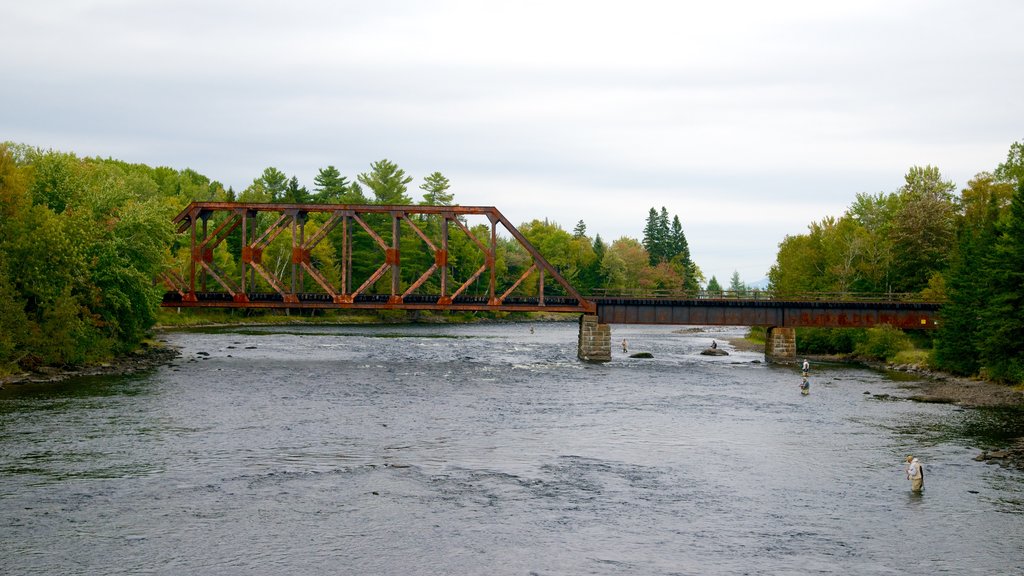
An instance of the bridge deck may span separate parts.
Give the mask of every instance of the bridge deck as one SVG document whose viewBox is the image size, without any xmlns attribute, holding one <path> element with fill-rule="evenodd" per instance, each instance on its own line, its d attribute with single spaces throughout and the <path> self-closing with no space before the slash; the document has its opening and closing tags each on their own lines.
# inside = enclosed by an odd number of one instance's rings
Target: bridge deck
<svg viewBox="0 0 1024 576">
<path fill-rule="evenodd" d="M 588 300 L 596 309 L 599 322 L 605 324 L 645 324 L 809 327 L 868 327 L 887 324 L 906 329 L 933 329 L 937 327 L 938 303 L 864 301 L 807 301 L 728 298 L 670 299 L 598 297 Z M 349 302 L 339 302 L 324 293 L 298 294 L 288 301 L 279 293 L 257 293 L 238 298 L 223 292 L 196 293 L 194 300 L 183 299 L 178 292 L 167 292 L 163 302 L 163 307 L 293 309 L 355 309 L 370 310 L 389 309 L 422 310 L 580 313 L 584 306 L 574 297 L 548 296 L 544 298 L 508 297 L 498 303 L 482 296 L 460 296 L 446 303 L 437 295 L 409 295 L 399 299 L 386 295 L 360 295 Z"/>
</svg>

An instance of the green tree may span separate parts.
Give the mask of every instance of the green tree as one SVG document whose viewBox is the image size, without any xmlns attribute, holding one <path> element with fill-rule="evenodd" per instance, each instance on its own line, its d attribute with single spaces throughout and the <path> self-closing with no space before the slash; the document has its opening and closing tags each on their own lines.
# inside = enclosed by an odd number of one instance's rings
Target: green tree
<svg viewBox="0 0 1024 576">
<path fill-rule="evenodd" d="M 340 173 L 332 164 L 324 168 L 319 169 L 318 173 L 314 178 L 314 192 L 312 198 L 312 202 L 326 204 L 341 203 L 348 189 L 348 185 L 347 178 Z"/>
<path fill-rule="evenodd" d="M 994 247 L 986 260 L 985 272 L 989 302 L 982 312 L 981 325 L 981 348 L 982 361 L 989 375 L 997 380 L 1016 384 L 1024 382 L 1024 348 L 1020 347 L 1024 339 L 1024 249 L 1024 181 L 1017 188 L 1006 218 L 999 223 L 998 234 Z"/>
<path fill-rule="evenodd" d="M 282 198 L 282 202 L 294 204 L 303 204 L 308 203 L 312 200 L 312 196 L 306 188 L 300 185 L 296 177 L 293 176 L 288 182 Z"/>
<path fill-rule="evenodd" d="M 980 311 L 985 310 L 989 302 L 989 289 L 982 265 L 993 248 L 996 238 L 996 226 L 999 216 L 998 199 L 992 194 L 988 198 L 988 209 L 984 218 L 978 215 L 966 220 L 959 233 L 959 241 L 950 259 L 950 268 L 944 277 L 948 301 L 940 310 L 939 330 L 934 342 L 934 361 L 939 368 L 961 375 L 975 375 L 981 368 L 981 343 L 984 338 L 982 331 Z M 964 190 L 964 196 L 968 196 L 970 191 Z"/>
<path fill-rule="evenodd" d="M 899 190 L 899 207 L 892 225 L 891 234 L 893 249 L 893 282 L 895 290 L 905 292 L 917 292 L 928 286 L 930 278 L 946 268 L 948 253 L 955 240 L 955 209 L 952 194 L 956 187 L 952 182 L 943 180 L 938 169 L 931 166 L 911 168 L 905 178 L 905 185 Z"/>
<path fill-rule="evenodd" d="M 642 245 L 649 255 L 650 262 L 651 266 L 663 260 L 665 255 L 665 246 L 667 242 L 667 227 L 663 230 L 660 216 L 654 207 L 651 207 L 644 227 Z"/>
<path fill-rule="evenodd" d="M 577 223 L 573 231 L 573 238 L 582 238 L 586 237 L 586 226 L 585 222 L 581 218 Z"/>
<path fill-rule="evenodd" d="M 424 181 L 419 188 L 424 191 L 423 200 L 424 205 L 439 205 L 448 206 L 452 205 L 454 198 L 454 194 L 449 191 L 450 187 L 450 182 L 441 172 L 434 172 L 424 178 Z"/>
<path fill-rule="evenodd" d="M 371 170 L 366 173 L 362 173 L 357 176 L 358 181 L 371 190 L 375 197 L 375 203 L 386 205 L 407 205 L 412 203 L 411 198 L 406 193 L 408 184 L 412 182 L 412 177 L 406 176 L 405 172 L 395 164 L 386 159 L 371 163 Z"/>
<path fill-rule="evenodd" d="M 269 197 L 269 201 L 274 202 L 282 202 L 285 198 L 288 186 L 288 178 L 283 172 L 273 167 L 267 167 L 258 179 L 254 179 L 253 186 L 258 186 Z"/>
<path fill-rule="evenodd" d="M 734 271 L 731 277 L 729 289 L 734 296 L 746 296 L 749 289 L 748 287 L 741 279 L 738 271 Z"/>
<path fill-rule="evenodd" d="M 1024 182 L 1024 143 L 1018 141 L 1012 144 L 1008 153 L 1006 160 L 997 167 L 994 173 L 995 178 L 999 181 L 1009 183 L 1015 187 Z"/>
<path fill-rule="evenodd" d="M 73 154 L 54 152 L 44 152 L 37 150 L 26 150 L 27 160 L 32 167 L 34 174 L 32 187 L 33 203 L 46 206 L 57 213 L 62 213 L 72 198 L 83 190 L 85 185 L 82 181 L 82 173 L 79 159 Z"/>
<path fill-rule="evenodd" d="M 621 237 L 613 242 L 606 252 L 605 260 L 609 260 L 610 255 L 614 255 L 610 263 L 617 267 L 620 261 L 622 265 L 621 269 L 625 276 L 622 282 L 622 289 L 631 291 L 648 292 L 655 288 L 655 275 L 647 251 L 640 242 L 628 237 Z M 618 270 L 609 267 L 605 275 L 609 277 L 610 288 L 613 281 L 612 274 L 617 274 Z M 618 283 L 617 277 L 614 282 Z"/>
<path fill-rule="evenodd" d="M 716 277 L 713 274 L 707 285 L 706 289 L 710 294 L 715 295 L 720 295 L 722 292 L 722 288 Z"/>
</svg>

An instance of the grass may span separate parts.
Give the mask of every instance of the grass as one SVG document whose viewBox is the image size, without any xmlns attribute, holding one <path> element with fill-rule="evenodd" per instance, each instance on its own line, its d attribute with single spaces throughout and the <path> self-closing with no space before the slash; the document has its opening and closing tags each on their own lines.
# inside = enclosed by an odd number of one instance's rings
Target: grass
<svg viewBox="0 0 1024 576">
<path fill-rule="evenodd" d="M 930 359 L 931 355 L 929 350 L 919 349 L 911 349 L 898 352 L 890 361 L 891 364 L 904 365 L 909 365 L 925 367 L 931 367 Z"/>
</svg>

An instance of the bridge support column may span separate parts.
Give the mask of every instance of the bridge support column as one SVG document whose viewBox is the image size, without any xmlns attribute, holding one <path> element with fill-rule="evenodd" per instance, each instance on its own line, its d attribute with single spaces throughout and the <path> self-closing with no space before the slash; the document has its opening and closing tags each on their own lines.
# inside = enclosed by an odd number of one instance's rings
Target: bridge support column
<svg viewBox="0 0 1024 576">
<path fill-rule="evenodd" d="M 585 361 L 594 362 L 607 362 L 611 360 L 611 337 L 610 324 L 600 324 L 596 315 L 581 315 L 579 323 L 578 358 Z"/>
<path fill-rule="evenodd" d="M 765 357 L 767 362 L 784 363 L 790 363 L 795 361 L 796 357 L 796 337 L 795 328 L 783 327 L 769 327 L 766 332 L 765 347 Z"/>
</svg>

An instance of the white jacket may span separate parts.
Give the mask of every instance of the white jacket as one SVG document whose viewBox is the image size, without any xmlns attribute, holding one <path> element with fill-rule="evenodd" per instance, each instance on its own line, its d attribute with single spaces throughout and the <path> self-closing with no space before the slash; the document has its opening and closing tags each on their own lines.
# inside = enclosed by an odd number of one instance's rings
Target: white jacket
<svg viewBox="0 0 1024 576">
<path fill-rule="evenodd" d="M 917 458 L 913 458 L 907 468 L 907 479 L 921 478 L 923 476 L 921 468 L 921 464 Z"/>
</svg>

